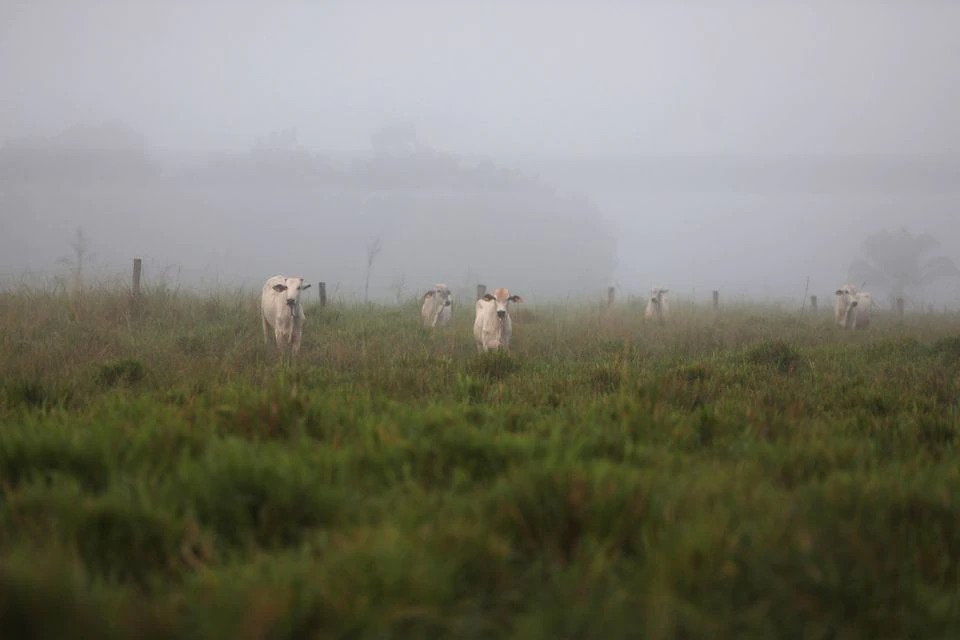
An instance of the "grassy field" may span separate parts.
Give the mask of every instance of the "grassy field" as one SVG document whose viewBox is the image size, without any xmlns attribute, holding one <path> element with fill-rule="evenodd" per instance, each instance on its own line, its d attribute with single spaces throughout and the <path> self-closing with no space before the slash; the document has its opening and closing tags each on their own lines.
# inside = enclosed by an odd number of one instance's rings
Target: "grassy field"
<svg viewBox="0 0 960 640">
<path fill-rule="evenodd" d="M 644 324 L 640 309 L 624 306 L 609 315 L 590 308 L 522 307 L 515 314 L 513 354 L 478 356 L 472 341 L 472 311 L 461 305 L 449 330 L 429 335 L 417 325 L 417 306 L 309 308 L 300 361 L 288 367 L 263 348 L 254 298 L 237 294 L 214 299 L 156 289 L 134 310 L 124 295 L 89 290 L 81 299 L 25 290 L 0 294 L 0 637 L 355 638 L 960 638 L 960 316 L 878 316 L 868 332 L 843 332 L 829 317 L 763 307 L 726 308 L 721 314 L 680 305 L 669 325 Z"/>
</svg>

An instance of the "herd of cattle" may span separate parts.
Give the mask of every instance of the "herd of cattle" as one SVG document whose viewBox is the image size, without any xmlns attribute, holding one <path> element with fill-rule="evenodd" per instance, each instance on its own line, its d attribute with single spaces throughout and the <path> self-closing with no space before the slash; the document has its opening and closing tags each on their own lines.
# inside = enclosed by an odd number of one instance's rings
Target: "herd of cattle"
<svg viewBox="0 0 960 640">
<path fill-rule="evenodd" d="M 299 297 L 301 292 L 311 286 L 303 278 L 278 275 L 268 279 L 263 287 L 261 301 L 261 316 L 264 340 L 269 342 L 269 329 L 273 329 L 277 347 L 295 354 L 299 351 L 305 317 Z M 524 302 L 520 296 L 511 294 L 507 288 L 499 288 L 478 298 L 475 305 L 474 337 L 479 351 L 509 349 L 513 326 L 507 304 Z M 846 329 L 864 328 L 869 325 L 872 296 L 853 285 L 846 284 L 836 291 L 835 319 L 838 325 Z M 431 329 L 448 325 L 452 316 L 452 293 L 445 284 L 437 284 L 422 296 L 421 319 L 424 326 Z M 666 295 L 669 289 L 653 288 L 644 312 L 646 318 L 663 321 L 670 311 Z"/>
</svg>

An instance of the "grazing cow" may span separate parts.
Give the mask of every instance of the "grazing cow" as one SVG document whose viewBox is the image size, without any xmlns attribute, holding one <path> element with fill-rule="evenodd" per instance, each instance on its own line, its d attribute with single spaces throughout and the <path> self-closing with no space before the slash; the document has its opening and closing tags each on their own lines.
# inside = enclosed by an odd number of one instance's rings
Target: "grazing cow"
<svg viewBox="0 0 960 640">
<path fill-rule="evenodd" d="M 651 291 L 651 296 L 647 303 L 645 311 L 645 317 L 650 319 L 654 318 L 662 322 L 669 312 L 669 305 L 665 296 L 669 291 L 668 289 L 658 288 L 653 288 Z"/>
<path fill-rule="evenodd" d="M 452 297 L 450 289 L 444 284 L 436 284 L 433 288 L 425 293 L 422 299 L 421 316 L 424 327 L 431 328 L 444 326 L 448 324 L 451 318 L 452 312 Z"/>
<path fill-rule="evenodd" d="M 300 292 L 312 286 L 304 283 L 303 278 L 278 275 L 269 278 L 263 286 L 261 302 L 261 317 L 265 345 L 268 341 L 268 328 L 273 327 L 277 347 L 283 352 L 289 351 L 293 356 L 299 352 L 305 316 L 299 298 Z"/>
<path fill-rule="evenodd" d="M 870 320 L 870 312 L 872 305 L 872 296 L 868 293 L 858 291 L 854 285 L 845 284 L 835 292 L 837 297 L 835 309 L 835 319 L 838 325 L 846 329 L 865 328 L 869 326 Z"/>
<path fill-rule="evenodd" d="M 485 352 L 489 350 L 508 349 L 512 333 L 512 322 L 507 307 L 509 302 L 523 303 L 521 296 L 510 295 L 509 289 L 499 288 L 494 290 L 493 294 L 486 294 L 476 302 L 476 315 L 474 327 L 474 334 L 479 352 Z"/>
</svg>

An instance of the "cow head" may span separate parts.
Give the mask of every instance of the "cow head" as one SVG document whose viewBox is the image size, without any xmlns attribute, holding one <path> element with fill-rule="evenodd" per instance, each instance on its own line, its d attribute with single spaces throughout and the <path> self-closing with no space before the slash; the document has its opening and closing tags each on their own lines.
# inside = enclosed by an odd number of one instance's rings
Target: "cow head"
<svg viewBox="0 0 960 640">
<path fill-rule="evenodd" d="M 493 294 L 485 294 L 482 299 L 494 302 L 497 316 L 501 319 L 505 318 L 507 314 L 507 306 L 509 302 L 523 303 L 522 297 L 515 295 L 511 295 L 508 289 L 504 288 L 499 288 L 494 290 Z"/>
<path fill-rule="evenodd" d="M 858 299 L 859 295 L 856 287 L 850 284 L 846 284 L 836 290 L 837 301 L 836 308 L 836 319 L 838 323 L 844 326 L 849 325 L 851 311 L 858 306 Z"/>
<path fill-rule="evenodd" d="M 661 304 L 664 295 L 669 292 L 669 289 L 659 288 L 652 288 L 651 291 L 651 296 L 650 301 L 658 305 Z"/>
<path fill-rule="evenodd" d="M 432 298 L 436 300 L 439 308 L 452 306 L 452 294 L 448 286 L 444 284 L 436 284 L 433 288 L 425 293 L 423 297 L 423 301 Z"/>
<path fill-rule="evenodd" d="M 300 292 L 307 289 L 312 285 L 305 283 L 302 277 L 285 277 L 282 282 L 274 285 L 273 290 L 279 294 L 285 294 L 286 304 L 292 308 L 296 305 L 299 300 Z"/>
</svg>

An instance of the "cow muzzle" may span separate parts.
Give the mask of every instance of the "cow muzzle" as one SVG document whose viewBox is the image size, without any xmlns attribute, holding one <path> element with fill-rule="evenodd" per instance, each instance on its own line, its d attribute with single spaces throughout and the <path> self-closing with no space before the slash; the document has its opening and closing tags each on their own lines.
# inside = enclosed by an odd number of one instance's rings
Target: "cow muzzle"
<svg viewBox="0 0 960 640">
<path fill-rule="evenodd" d="M 497 313 L 498 318 L 502 319 L 501 320 L 505 318 L 506 314 L 506 311 L 504 310 L 498 310 Z"/>
</svg>

